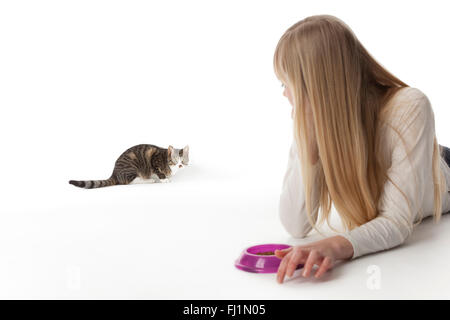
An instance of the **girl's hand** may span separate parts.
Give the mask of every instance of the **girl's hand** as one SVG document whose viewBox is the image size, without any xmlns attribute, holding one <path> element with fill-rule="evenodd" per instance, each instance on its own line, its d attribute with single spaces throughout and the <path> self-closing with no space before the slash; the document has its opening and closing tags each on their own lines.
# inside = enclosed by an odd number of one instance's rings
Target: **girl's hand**
<svg viewBox="0 0 450 320">
<path fill-rule="evenodd" d="M 315 263 L 319 266 L 315 274 L 316 279 L 320 277 L 328 270 L 332 268 L 337 260 L 348 259 L 353 256 L 353 248 L 350 242 L 342 236 L 334 236 L 307 245 L 291 247 L 283 250 L 275 250 L 275 255 L 282 260 L 278 269 L 277 280 L 280 284 L 283 282 L 285 275 L 291 277 L 299 264 L 304 264 L 302 276 L 306 277 L 309 276 Z"/>
</svg>

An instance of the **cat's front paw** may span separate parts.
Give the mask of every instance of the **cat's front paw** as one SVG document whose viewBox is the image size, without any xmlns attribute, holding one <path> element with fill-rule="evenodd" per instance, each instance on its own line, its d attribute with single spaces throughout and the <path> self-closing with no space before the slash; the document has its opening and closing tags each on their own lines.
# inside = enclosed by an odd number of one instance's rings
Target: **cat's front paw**
<svg viewBox="0 0 450 320">
<path fill-rule="evenodd" d="M 163 183 L 167 183 L 171 182 L 171 180 L 167 178 L 163 179 L 160 179 L 160 182 Z"/>
</svg>

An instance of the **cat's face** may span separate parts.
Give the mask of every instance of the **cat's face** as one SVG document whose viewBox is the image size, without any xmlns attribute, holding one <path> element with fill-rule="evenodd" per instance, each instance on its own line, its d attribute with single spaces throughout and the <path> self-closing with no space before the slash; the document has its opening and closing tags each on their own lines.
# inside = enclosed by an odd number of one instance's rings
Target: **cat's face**
<svg viewBox="0 0 450 320">
<path fill-rule="evenodd" d="M 171 146 L 169 146 L 168 151 L 168 161 L 170 169 L 171 169 L 172 175 L 176 173 L 178 170 L 183 168 L 189 164 L 189 146 L 187 145 L 182 149 L 178 149 L 174 148 Z"/>
</svg>

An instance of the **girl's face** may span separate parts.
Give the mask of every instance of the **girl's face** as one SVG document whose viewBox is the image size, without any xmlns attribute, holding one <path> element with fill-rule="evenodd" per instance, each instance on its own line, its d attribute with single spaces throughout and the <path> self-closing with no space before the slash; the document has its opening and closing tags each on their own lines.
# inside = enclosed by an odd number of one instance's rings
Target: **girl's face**
<svg viewBox="0 0 450 320">
<path fill-rule="evenodd" d="M 283 95 L 288 98 L 289 101 L 292 107 L 291 112 L 291 118 L 293 118 L 294 106 L 292 95 L 289 89 L 290 88 L 286 86 L 288 85 L 282 84 L 283 88 L 284 88 Z M 305 108 L 306 106 L 306 112 L 307 116 L 311 116 L 310 109 L 309 101 L 306 97 L 306 103 Z"/>
<path fill-rule="evenodd" d="M 306 122 L 307 130 L 310 132 L 312 141 L 317 141 L 316 140 L 316 137 L 314 127 L 310 103 L 308 97 L 306 97 L 305 106 L 305 112 L 307 120 Z M 291 112 L 291 117 L 293 120 L 294 106 L 292 95 L 288 87 L 284 84 L 283 83 L 284 92 L 283 90 L 283 95 L 288 98 L 289 101 L 292 107 Z M 313 153 L 314 159 L 313 157 L 312 163 L 315 163 L 317 160 L 317 144 L 316 142 L 312 142 L 313 144 Z"/>
<path fill-rule="evenodd" d="M 283 94 L 286 98 L 287 97 L 292 107 L 291 112 L 291 118 L 293 118 L 294 106 L 292 95 L 288 87 L 284 84 L 282 85 L 284 89 Z"/>
</svg>

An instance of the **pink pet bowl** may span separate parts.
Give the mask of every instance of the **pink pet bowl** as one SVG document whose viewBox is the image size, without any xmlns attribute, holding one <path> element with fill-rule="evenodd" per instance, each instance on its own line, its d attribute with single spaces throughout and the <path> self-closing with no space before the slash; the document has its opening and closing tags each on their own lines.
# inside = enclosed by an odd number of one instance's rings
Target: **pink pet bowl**
<svg viewBox="0 0 450 320">
<path fill-rule="evenodd" d="M 284 244 L 263 244 L 250 247 L 244 250 L 241 254 L 239 258 L 235 261 L 235 265 L 238 269 L 249 272 L 262 273 L 276 273 L 280 264 L 281 260 L 280 258 L 276 257 L 274 253 L 277 248 L 279 250 L 286 249 L 292 246 Z M 296 269 L 303 267 L 303 265 L 299 265 Z"/>
</svg>

